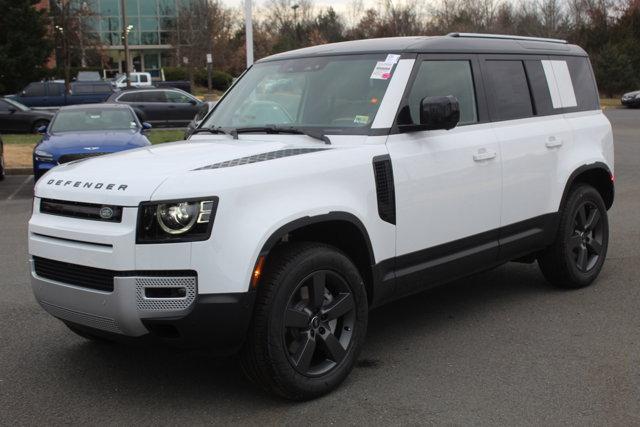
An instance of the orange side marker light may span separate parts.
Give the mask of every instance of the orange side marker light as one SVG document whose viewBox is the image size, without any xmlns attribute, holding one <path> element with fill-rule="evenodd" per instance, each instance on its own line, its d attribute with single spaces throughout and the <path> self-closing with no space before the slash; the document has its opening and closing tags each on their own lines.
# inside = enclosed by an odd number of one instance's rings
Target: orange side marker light
<svg viewBox="0 0 640 427">
<path fill-rule="evenodd" d="M 260 256 L 257 261 L 251 277 L 251 286 L 254 290 L 256 288 L 259 282 L 260 278 L 262 274 L 265 258 L 264 256 Z"/>
</svg>

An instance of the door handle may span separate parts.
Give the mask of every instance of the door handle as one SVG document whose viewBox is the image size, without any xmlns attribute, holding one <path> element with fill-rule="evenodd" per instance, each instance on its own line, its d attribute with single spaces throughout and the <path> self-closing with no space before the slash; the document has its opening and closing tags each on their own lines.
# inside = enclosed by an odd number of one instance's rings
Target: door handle
<svg viewBox="0 0 640 427">
<path fill-rule="evenodd" d="M 473 155 L 473 160 L 477 162 L 479 162 L 492 159 L 496 157 L 496 152 L 494 151 L 488 151 L 485 149 L 479 149 L 477 153 Z"/>
<path fill-rule="evenodd" d="M 555 137 L 556 136 L 551 136 L 549 137 L 548 137 L 546 142 L 545 144 L 547 148 L 552 148 L 561 147 L 563 144 L 563 140 Z"/>
</svg>

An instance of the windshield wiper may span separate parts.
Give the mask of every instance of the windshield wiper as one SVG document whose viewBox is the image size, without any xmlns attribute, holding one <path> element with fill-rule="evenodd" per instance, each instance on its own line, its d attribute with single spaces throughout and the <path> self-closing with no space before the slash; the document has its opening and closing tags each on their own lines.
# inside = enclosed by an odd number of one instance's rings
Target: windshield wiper
<svg viewBox="0 0 640 427">
<path fill-rule="evenodd" d="M 220 134 L 233 135 L 232 131 L 227 131 L 223 129 L 220 127 L 200 127 L 202 128 L 197 128 L 192 131 L 192 134 L 206 132 L 214 134 Z"/>
<path fill-rule="evenodd" d="M 239 133 L 244 133 L 263 132 L 269 134 L 298 134 L 305 135 L 324 142 L 326 144 L 330 146 L 331 142 L 327 136 L 319 132 L 311 131 L 311 130 L 293 127 L 267 126 L 262 126 L 258 127 L 244 127 L 233 129 L 229 132 L 236 140 Z"/>
</svg>

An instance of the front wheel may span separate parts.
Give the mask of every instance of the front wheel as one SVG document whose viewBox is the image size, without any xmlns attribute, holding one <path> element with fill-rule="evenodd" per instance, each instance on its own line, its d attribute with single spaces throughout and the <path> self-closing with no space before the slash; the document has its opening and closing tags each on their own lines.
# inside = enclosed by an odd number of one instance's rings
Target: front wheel
<svg viewBox="0 0 640 427">
<path fill-rule="evenodd" d="M 579 288 L 587 286 L 595 280 L 601 271 L 607 252 L 609 235 L 607 211 L 601 196 L 595 188 L 585 184 L 581 184 L 573 188 L 560 215 L 560 222 L 554 243 L 539 256 L 538 261 L 541 269 L 547 280 L 558 287 L 567 288 Z"/>
<path fill-rule="evenodd" d="M 249 378 L 266 390 L 292 400 L 307 400 L 323 395 L 336 388 L 347 376 L 353 367 L 365 338 L 368 315 L 367 297 L 363 281 L 357 269 L 347 256 L 334 247 L 312 243 L 291 243 L 280 248 L 268 258 L 265 274 L 259 285 L 254 317 L 243 352 L 242 363 L 243 369 Z"/>
</svg>

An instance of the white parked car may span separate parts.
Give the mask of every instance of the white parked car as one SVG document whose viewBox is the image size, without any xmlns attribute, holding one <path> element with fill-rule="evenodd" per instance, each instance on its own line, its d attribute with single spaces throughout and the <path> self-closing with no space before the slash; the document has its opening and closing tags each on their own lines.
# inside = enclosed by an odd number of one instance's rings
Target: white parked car
<svg viewBox="0 0 640 427">
<path fill-rule="evenodd" d="M 586 52 L 559 40 L 465 34 L 436 37 L 416 37 L 355 41 L 307 48 L 261 59 L 224 95 L 186 143 L 180 142 L 144 148 L 61 165 L 48 172 L 37 184 L 29 232 L 33 292 L 44 309 L 89 340 L 151 337 L 173 344 L 207 345 L 223 353 L 240 352 L 245 373 L 262 387 L 290 399 L 311 399 L 335 389 L 351 371 L 365 340 L 369 310 L 384 303 L 509 261 L 538 262 L 548 282 L 563 288 L 581 288 L 594 282 L 605 260 L 609 236 L 607 213 L 614 200 L 613 140 L 610 123 L 600 110 L 596 85 Z"/>
<path fill-rule="evenodd" d="M 131 87 L 140 88 L 151 87 L 153 86 L 151 74 L 147 72 L 131 72 L 130 77 Z M 127 80 L 126 74 L 121 74 L 114 79 L 112 83 L 116 88 L 120 88 L 122 89 L 127 87 Z"/>
</svg>

